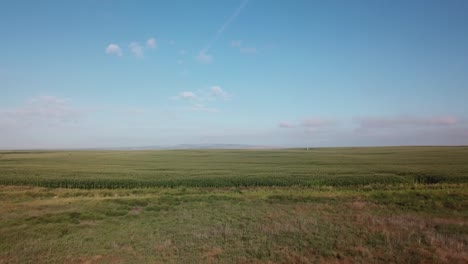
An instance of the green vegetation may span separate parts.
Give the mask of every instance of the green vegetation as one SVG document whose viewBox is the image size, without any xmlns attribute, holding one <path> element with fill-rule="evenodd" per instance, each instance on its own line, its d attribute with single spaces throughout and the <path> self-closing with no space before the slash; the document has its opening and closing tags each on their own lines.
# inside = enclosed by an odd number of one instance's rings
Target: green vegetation
<svg viewBox="0 0 468 264">
<path fill-rule="evenodd" d="M 0 153 L 0 185 L 25 185 L 58 188 L 102 189 L 165 187 L 236 187 L 259 186 L 349 186 L 382 184 L 387 185 L 417 183 L 427 184 L 442 183 L 468 183 L 468 147 L 388 147 L 386 148 L 323 148 L 306 151 L 302 149 L 280 150 L 189 150 L 159 151 L 86 151 L 6 152 Z"/>
<path fill-rule="evenodd" d="M 468 257 L 468 147 L 401 147 L 397 148 L 339 148 L 304 150 L 198 150 L 164 151 L 88 151 L 4 152 L 0 154 L 0 263 L 324 263 L 467 263 Z"/>
</svg>

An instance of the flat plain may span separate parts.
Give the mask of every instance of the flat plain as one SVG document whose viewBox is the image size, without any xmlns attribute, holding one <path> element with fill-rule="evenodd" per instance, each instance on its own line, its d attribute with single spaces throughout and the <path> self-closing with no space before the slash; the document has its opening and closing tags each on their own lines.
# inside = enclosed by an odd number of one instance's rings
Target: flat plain
<svg viewBox="0 0 468 264">
<path fill-rule="evenodd" d="M 380 147 L 376 148 L 328 148 L 260 150 L 68 151 L 0 151 L 0 263 L 306 263 L 468 263 L 468 147 Z"/>
</svg>

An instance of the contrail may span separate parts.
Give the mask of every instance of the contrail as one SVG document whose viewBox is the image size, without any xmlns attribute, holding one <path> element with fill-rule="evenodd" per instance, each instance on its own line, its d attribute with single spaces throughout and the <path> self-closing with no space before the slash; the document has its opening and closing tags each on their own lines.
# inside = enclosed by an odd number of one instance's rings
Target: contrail
<svg viewBox="0 0 468 264">
<path fill-rule="evenodd" d="M 216 33 L 208 43 L 205 47 L 205 48 L 200 51 L 200 53 L 207 53 L 213 44 L 222 34 L 237 17 L 238 16 L 249 1 L 250 0 L 244 0 L 240 5 L 233 13 L 218 30 Z"/>
</svg>

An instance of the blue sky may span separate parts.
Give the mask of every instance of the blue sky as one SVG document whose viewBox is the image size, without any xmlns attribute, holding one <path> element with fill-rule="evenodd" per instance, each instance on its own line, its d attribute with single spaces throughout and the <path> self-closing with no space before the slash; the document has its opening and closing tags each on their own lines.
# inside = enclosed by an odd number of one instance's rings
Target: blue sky
<svg viewBox="0 0 468 264">
<path fill-rule="evenodd" d="M 249 144 L 275 146 L 366 146 L 389 145 L 468 145 L 468 26 L 468 2 L 462 0 L 440 1 L 373 1 L 357 0 L 345 1 L 189 0 L 157 1 L 28 1 L 0 1 L 0 148 L 44 148 L 111 147 L 211 143 Z"/>
</svg>

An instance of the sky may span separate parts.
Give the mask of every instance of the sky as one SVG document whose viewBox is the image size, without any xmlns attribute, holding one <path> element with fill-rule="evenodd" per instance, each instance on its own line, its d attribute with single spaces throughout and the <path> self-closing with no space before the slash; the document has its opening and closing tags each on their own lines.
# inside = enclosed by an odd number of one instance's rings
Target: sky
<svg viewBox="0 0 468 264">
<path fill-rule="evenodd" d="M 320 1 L 280 0 L 157 0 L 151 1 L 71 0 L 43 1 L 3 0 L 0 4 L 0 149 L 71 148 L 94 148 L 192 144 L 245 144 L 282 147 L 306 147 L 416 145 L 468 145 L 468 0 L 381 0 Z"/>
</svg>

